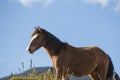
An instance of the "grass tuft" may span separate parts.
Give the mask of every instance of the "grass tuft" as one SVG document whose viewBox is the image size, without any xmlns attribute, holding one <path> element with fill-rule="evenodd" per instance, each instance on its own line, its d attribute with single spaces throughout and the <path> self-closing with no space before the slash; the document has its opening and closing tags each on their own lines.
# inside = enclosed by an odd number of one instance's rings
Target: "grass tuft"
<svg viewBox="0 0 120 80">
<path fill-rule="evenodd" d="M 33 69 L 32 73 L 31 73 L 24 77 L 25 76 L 14 76 L 9 80 L 55 80 L 55 79 L 54 75 L 52 71 L 48 71 L 45 73 L 39 75 L 37 74 L 37 70 L 35 69 Z"/>
</svg>

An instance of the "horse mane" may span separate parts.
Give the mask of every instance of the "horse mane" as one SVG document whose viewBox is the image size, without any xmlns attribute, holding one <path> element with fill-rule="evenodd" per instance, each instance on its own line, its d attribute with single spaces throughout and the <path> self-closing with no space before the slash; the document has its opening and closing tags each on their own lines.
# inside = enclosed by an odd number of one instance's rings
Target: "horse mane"
<svg viewBox="0 0 120 80">
<path fill-rule="evenodd" d="M 60 40 L 55 36 L 49 32 L 44 29 L 41 29 L 44 35 L 45 35 L 45 39 L 47 46 L 49 44 L 51 49 L 53 50 L 53 54 L 59 54 L 62 49 L 66 50 L 64 49 L 66 49 L 66 44 L 68 43 L 65 43 Z"/>
</svg>

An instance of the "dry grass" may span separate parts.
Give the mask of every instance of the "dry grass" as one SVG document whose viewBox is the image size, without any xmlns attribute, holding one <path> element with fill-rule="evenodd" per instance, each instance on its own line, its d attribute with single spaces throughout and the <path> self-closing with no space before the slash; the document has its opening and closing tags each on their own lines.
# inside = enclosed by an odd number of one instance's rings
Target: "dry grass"
<svg viewBox="0 0 120 80">
<path fill-rule="evenodd" d="M 35 69 L 32 70 L 33 66 L 33 63 L 31 58 L 30 61 L 30 70 L 31 68 L 32 72 L 26 76 L 14 76 L 9 79 L 12 80 L 55 80 L 55 78 L 54 73 L 50 70 L 46 72 L 41 74 L 37 74 L 37 70 Z M 24 62 L 20 63 L 22 64 L 22 70 L 24 73 Z M 19 70 L 20 72 L 20 69 Z"/>
<path fill-rule="evenodd" d="M 48 71 L 45 73 L 38 75 L 37 74 L 36 70 L 33 69 L 32 73 L 31 73 L 24 77 L 20 76 L 14 76 L 9 80 L 55 80 L 55 79 L 54 75 L 52 71 Z"/>
</svg>

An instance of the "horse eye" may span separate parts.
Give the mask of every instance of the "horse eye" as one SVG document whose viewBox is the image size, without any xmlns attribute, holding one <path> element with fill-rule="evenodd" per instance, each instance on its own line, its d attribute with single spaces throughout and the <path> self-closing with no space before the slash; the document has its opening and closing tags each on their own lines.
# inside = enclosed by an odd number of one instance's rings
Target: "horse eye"
<svg viewBox="0 0 120 80">
<path fill-rule="evenodd" d="M 39 38 L 41 36 L 39 35 L 36 37 Z"/>
</svg>

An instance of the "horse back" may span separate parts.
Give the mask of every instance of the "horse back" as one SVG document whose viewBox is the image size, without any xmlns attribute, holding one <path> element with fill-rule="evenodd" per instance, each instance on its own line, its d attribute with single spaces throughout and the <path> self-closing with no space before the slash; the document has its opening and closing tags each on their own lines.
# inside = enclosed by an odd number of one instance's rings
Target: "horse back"
<svg viewBox="0 0 120 80">
<path fill-rule="evenodd" d="M 66 49 L 62 51 L 61 52 L 57 57 L 55 60 L 55 63 L 54 61 L 56 69 L 58 69 L 62 71 L 64 66 L 65 70 L 69 69 L 69 73 L 75 74 L 75 76 L 81 76 L 86 75 L 93 72 L 96 68 L 98 66 L 105 63 L 106 64 L 105 62 L 108 60 L 107 56 L 104 51 L 103 51 L 99 48 L 94 46 L 90 47 L 81 47 L 79 48 L 68 45 L 67 45 Z"/>
</svg>

